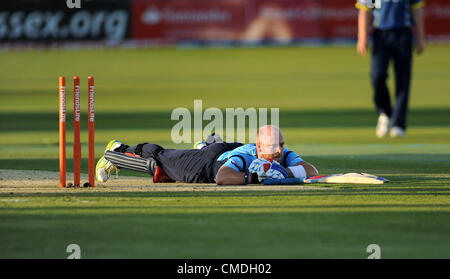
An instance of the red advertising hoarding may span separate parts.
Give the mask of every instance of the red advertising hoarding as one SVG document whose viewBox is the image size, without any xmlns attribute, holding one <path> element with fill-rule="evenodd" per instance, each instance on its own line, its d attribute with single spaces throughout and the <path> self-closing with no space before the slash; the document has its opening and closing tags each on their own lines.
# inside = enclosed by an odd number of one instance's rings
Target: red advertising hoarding
<svg viewBox="0 0 450 279">
<path fill-rule="evenodd" d="M 136 39 L 149 39 L 174 42 L 185 40 L 223 41 L 259 41 L 263 40 L 290 41 L 298 39 L 347 38 L 356 36 L 357 9 L 347 0 L 327 0 L 323 1 L 311 0 L 165 0 L 134 0 L 132 7 L 132 36 Z"/>
<path fill-rule="evenodd" d="M 133 15 L 133 38 L 138 39 L 150 39 L 168 41 L 191 40 L 222 41 L 258 41 L 266 39 L 291 41 L 296 38 L 318 38 L 321 34 L 320 18 L 321 14 L 319 1 L 313 0 L 262 0 L 258 1 L 248 0 L 211 0 L 207 1 L 197 0 L 134 0 L 132 9 Z"/>
<path fill-rule="evenodd" d="M 429 37 L 435 39 L 443 39 L 450 40 L 450 0 L 432 0 L 430 1 L 426 1 L 425 11 L 426 19 L 425 26 L 426 24 L 426 32 Z"/>
<path fill-rule="evenodd" d="M 357 25 L 358 11 L 354 5 L 355 1 L 341 0 L 320 0 L 322 13 L 321 16 L 321 24 L 322 28 L 321 36 L 328 39 L 349 38 L 356 38 L 357 34 Z"/>
<path fill-rule="evenodd" d="M 222 0 L 202 1 L 180 0 L 135 0 L 132 7 L 133 17 L 133 37 L 136 39 L 156 39 L 173 41 L 194 39 L 192 40 L 237 40 L 241 37 L 246 25 L 246 19 L 244 6 L 247 1 L 243 0 Z"/>
<path fill-rule="evenodd" d="M 296 0 L 261 0 L 257 1 L 247 1 L 245 8 L 247 10 L 246 14 L 249 18 L 247 22 L 249 23 L 246 29 L 245 36 L 240 39 L 254 41 L 268 39 L 280 41 L 289 41 L 300 38 L 307 39 L 313 39 L 321 37 L 321 27 L 320 23 L 321 11 L 319 1 L 311 0 L 296 1 Z"/>
</svg>

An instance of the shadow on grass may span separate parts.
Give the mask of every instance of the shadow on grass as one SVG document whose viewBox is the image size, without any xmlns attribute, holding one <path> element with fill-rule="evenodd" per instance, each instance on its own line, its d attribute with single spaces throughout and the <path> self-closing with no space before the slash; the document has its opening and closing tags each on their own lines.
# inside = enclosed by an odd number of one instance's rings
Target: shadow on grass
<svg viewBox="0 0 450 279">
<path fill-rule="evenodd" d="M 379 204 L 366 204 L 362 203 L 360 204 L 332 205 L 321 204 L 319 205 L 256 205 L 235 205 L 237 206 L 221 205 L 212 206 L 210 205 L 188 206 L 182 205 L 171 205 L 161 206 L 157 205 L 153 206 L 146 205 L 140 206 L 126 204 L 124 207 L 116 206 L 71 206 L 70 204 L 66 204 L 58 206 L 38 207 L 20 207 L 8 208 L 8 211 L 12 211 L 19 214 L 23 211 L 37 210 L 41 211 L 46 210 L 51 210 L 53 215 L 60 211 L 75 210 L 79 211 L 88 210 L 103 210 L 108 211 L 112 210 L 114 215 L 119 214 L 117 210 L 123 209 L 125 214 L 129 214 L 128 210 L 148 210 L 153 214 L 152 210 L 187 210 L 186 214 L 188 214 L 190 209 L 222 209 L 226 210 L 239 209 L 257 210 L 276 209 L 272 213 L 277 213 L 277 211 L 293 209 L 317 209 L 327 211 L 327 209 L 331 210 L 348 209 L 368 209 L 394 209 L 409 208 L 429 210 L 430 207 L 438 207 L 447 212 L 450 208 L 450 204 L 438 203 L 416 204 L 412 203 L 406 204 L 395 204 L 391 203 Z M 239 213 L 226 211 L 222 213 Z M 214 212 L 218 214 L 222 212 Z"/>
<path fill-rule="evenodd" d="M 325 110 L 321 111 L 313 110 L 286 110 L 280 109 L 280 126 L 284 128 L 298 128 L 296 127 L 319 128 L 352 127 L 373 127 L 376 122 L 376 116 L 374 110 Z M 122 112 L 118 113 L 102 112 L 97 113 L 96 118 L 96 127 L 101 130 L 120 129 L 171 129 L 179 120 L 171 120 L 171 111 L 165 112 Z M 2 120 L 0 123 L 0 132 L 7 131 L 53 131 L 58 129 L 58 116 L 57 112 L 53 113 L 37 112 L 1 112 L 0 117 Z M 415 127 L 440 126 L 450 126 L 450 110 L 446 108 L 438 108 L 434 109 L 415 109 L 410 111 L 409 118 L 409 123 Z M 83 113 L 81 119 L 87 119 L 87 114 Z M 204 126 L 210 121 L 204 121 Z M 70 112 L 67 119 L 71 119 Z M 87 129 L 84 125 L 81 129 Z"/>
<path fill-rule="evenodd" d="M 52 198 L 70 197 L 103 198 L 129 198 L 131 199 L 160 198 L 241 198 L 245 197 L 252 198 L 287 198 L 291 197 L 320 196 L 329 197 L 336 196 L 377 196 L 381 197 L 394 196 L 402 197 L 409 196 L 450 196 L 450 188 L 447 187 L 449 179 L 447 179 L 439 185 L 427 186 L 403 186 L 387 184 L 379 185 L 371 185 L 341 184 L 337 185 L 327 184 L 306 185 L 309 186 L 329 188 L 326 190 L 309 190 L 304 191 L 298 190 L 280 190 L 254 191 L 250 190 L 246 191 L 221 191 L 216 189 L 209 191 L 170 191 L 170 189 L 163 191 L 164 186 L 160 185 L 162 192 L 141 192 L 126 191 L 116 192 L 85 192 L 83 187 L 83 192 L 78 192 L 78 188 L 73 188 L 67 191 L 56 193 L 0 193 L 0 197 L 8 198 L 25 197 Z M 120 185 L 108 188 L 121 189 Z M 140 186 L 141 189 L 145 189 L 145 186 Z M 446 206 L 450 206 L 450 204 L 443 204 Z M 55 190 L 60 189 L 55 187 Z"/>
</svg>

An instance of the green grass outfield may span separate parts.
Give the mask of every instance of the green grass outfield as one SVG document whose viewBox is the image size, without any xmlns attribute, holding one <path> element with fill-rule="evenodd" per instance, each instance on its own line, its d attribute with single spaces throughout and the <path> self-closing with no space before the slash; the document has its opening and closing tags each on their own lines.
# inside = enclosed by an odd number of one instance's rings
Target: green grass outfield
<svg viewBox="0 0 450 279">
<path fill-rule="evenodd" d="M 68 76 L 68 119 L 72 117 L 71 77 L 78 74 L 82 79 L 82 146 L 85 159 L 87 154 L 87 76 L 93 74 L 96 80 L 96 157 L 100 157 L 107 142 L 113 137 L 129 144 L 152 142 L 168 147 L 185 148 L 191 144 L 174 145 L 169 134 L 176 121 L 169 120 L 172 110 L 180 106 L 193 110 L 194 99 L 203 100 L 203 108 L 280 108 L 280 123 L 288 147 L 316 166 L 322 174 L 352 171 L 364 171 L 388 178 L 392 183 L 375 186 L 351 185 L 318 185 L 319 189 L 302 191 L 126 192 L 115 193 L 80 189 L 56 189 L 51 193 L 0 192 L 0 258 L 67 258 L 66 247 L 72 243 L 80 244 L 82 258 L 367 258 L 366 246 L 373 243 L 380 245 L 382 258 L 450 258 L 450 78 L 450 45 L 430 45 L 424 55 L 415 59 L 410 106 L 408 137 L 400 139 L 376 139 L 374 133 L 376 121 L 369 82 L 369 58 L 359 58 L 353 47 L 288 48 L 182 49 L 50 51 L 22 51 L 0 52 L 0 169 L 58 171 L 58 75 Z M 73 140 L 72 123 L 68 121 L 68 143 Z M 82 172 L 87 173 L 87 159 L 82 161 Z M 68 146 L 68 159 L 73 154 Z M 73 168 L 69 159 L 68 172 Z M 0 177 L 0 185 L 6 181 Z"/>
</svg>

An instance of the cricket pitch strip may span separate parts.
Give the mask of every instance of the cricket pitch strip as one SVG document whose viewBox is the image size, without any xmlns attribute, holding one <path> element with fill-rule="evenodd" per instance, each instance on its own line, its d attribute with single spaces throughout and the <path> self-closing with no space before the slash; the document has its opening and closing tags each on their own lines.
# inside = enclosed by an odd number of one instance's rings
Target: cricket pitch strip
<svg viewBox="0 0 450 279">
<path fill-rule="evenodd" d="M 262 185 L 254 184 L 250 185 L 220 186 L 213 184 L 195 184 L 178 182 L 174 183 L 153 183 L 151 177 L 142 177 L 120 176 L 116 178 L 113 174 L 106 184 L 97 182 L 95 187 L 59 188 L 59 172 L 31 170 L 12 170 L 0 169 L 0 194 L 16 194 L 39 193 L 60 193 L 101 192 L 196 192 L 231 191 L 295 191 L 328 190 L 335 190 L 326 186 L 292 185 Z M 88 181 L 88 174 L 81 174 L 81 181 Z M 68 181 L 73 178 L 73 173 L 67 173 L 68 177 Z"/>
</svg>

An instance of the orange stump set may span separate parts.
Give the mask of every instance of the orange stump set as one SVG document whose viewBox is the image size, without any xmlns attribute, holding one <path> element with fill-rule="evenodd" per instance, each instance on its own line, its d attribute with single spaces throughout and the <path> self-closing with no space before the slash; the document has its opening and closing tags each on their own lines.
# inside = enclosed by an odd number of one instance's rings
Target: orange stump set
<svg viewBox="0 0 450 279">
<path fill-rule="evenodd" d="M 74 130 L 73 153 L 73 162 L 74 180 L 73 187 L 80 187 L 81 152 L 80 129 L 81 112 L 80 89 L 80 79 L 78 76 L 74 76 L 73 80 L 74 112 Z M 59 79 L 59 148 L 60 170 L 60 187 L 72 186 L 72 184 L 66 184 L 66 98 L 66 79 L 62 75 Z M 84 184 L 84 187 L 95 187 L 95 150 L 94 146 L 95 122 L 95 96 L 94 77 L 90 76 L 88 78 L 88 148 L 89 152 L 88 163 L 89 182 Z"/>
</svg>

